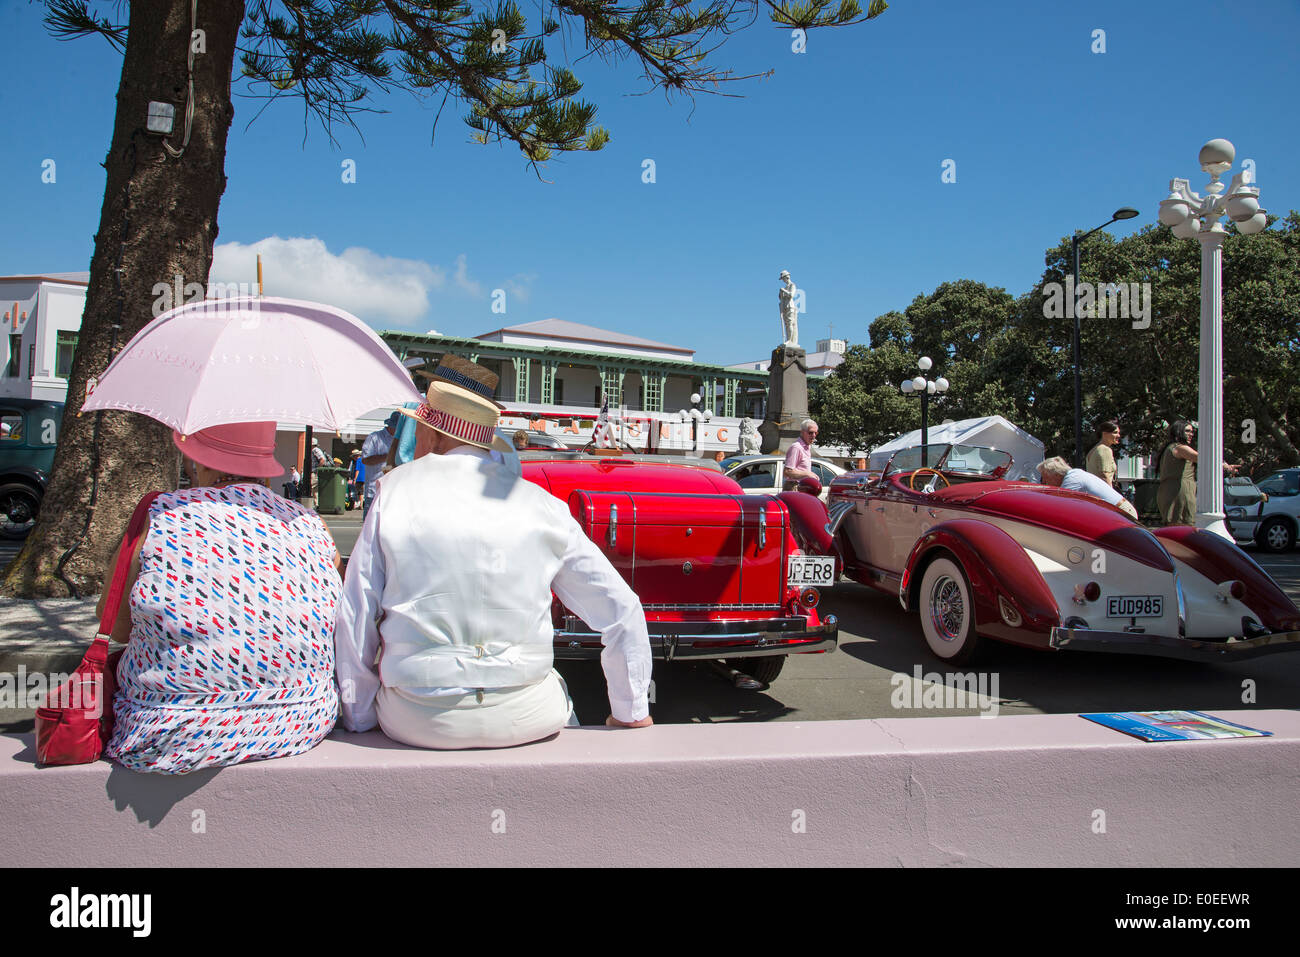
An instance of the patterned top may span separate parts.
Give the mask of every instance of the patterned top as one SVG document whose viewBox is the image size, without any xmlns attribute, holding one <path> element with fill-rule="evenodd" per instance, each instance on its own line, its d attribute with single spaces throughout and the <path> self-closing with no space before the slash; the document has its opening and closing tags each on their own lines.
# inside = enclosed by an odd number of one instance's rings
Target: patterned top
<svg viewBox="0 0 1300 957">
<path fill-rule="evenodd" d="M 119 687 L 114 702 L 116 725 L 107 753 L 132 769 L 174 773 L 302 752 L 318 744 L 336 723 L 338 701 L 334 683 L 333 629 L 341 581 L 333 565 L 334 542 L 318 516 L 260 485 L 246 484 L 219 488 L 198 488 L 160 495 L 150 509 L 148 530 L 139 551 L 140 571 L 130 597 L 132 634 L 118 670 Z"/>
</svg>

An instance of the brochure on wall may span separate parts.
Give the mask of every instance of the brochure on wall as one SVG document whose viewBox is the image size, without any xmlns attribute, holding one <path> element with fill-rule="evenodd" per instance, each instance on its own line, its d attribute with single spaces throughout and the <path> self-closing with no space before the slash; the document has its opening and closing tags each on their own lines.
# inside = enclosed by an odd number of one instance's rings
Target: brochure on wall
<svg viewBox="0 0 1300 957">
<path fill-rule="evenodd" d="M 1155 711 L 1149 712 L 1093 713 L 1079 716 L 1146 741 L 1163 741 L 1217 739 L 1269 736 L 1273 733 L 1233 723 L 1217 717 L 1196 711 Z"/>
</svg>

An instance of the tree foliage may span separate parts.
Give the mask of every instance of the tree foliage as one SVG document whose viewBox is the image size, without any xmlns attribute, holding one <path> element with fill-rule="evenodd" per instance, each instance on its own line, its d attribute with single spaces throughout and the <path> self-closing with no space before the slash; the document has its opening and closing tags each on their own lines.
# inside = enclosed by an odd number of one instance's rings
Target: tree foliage
<svg viewBox="0 0 1300 957">
<path fill-rule="evenodd" d="M 670 93 L 719 93 L 719 84 L 748 78 L 713 63 L 710 58 L 731 34 L 753 23 L 763 9 L 773 24 L 804 29 L 848 25 L 875 18 L 888 9 L 884 0 L 871 0 L 865 15 L 857 0 L 815 0 L 775 3 L 770 0 L 644 0 L 626 5 L 607 0 L 556 0 L 532 22 L 512 0 L 478 4 L 463 0 L 249 0 L 240 36 L 238 69 L 253 95 L 273 99 L 295 95 L 331 136 L 338 121 L 356 126 L 355 115 L 375 109 L 367 105 L 372 93 L 396 88 L 457 99 L 469 108 L 465 118 L 478 142 L 511 142 L 535 165 L 557 152 L 601 149 L 609 140 L 609 132 L 595 124 L 596 106 L 577 97 L 583 86 L 568 66 L 553 64 L 545 40 L 561 32 L 580 33 L 584 49 L 608 61 L 634 60 L 647 83 Z M 127 26 L 106 13 L 96 14 L 96 0 L 46 0 L 48 29 L 63 40 L 97 33 L 124 48 Z M 121 4 L 103 4 L 119 15 Z"/>
<path fill-rule="evenodd" d="M 915 359 L 928 354 L 936 363 L 929 377 L 945 375 L 953 385 L 948 395 L 933 402 L 931 421 L 999 413 L 1044 441 L 1048 455 L 1070 455 L 1073 449 L 1072 319 L 1051 308 L 1052 284 L 1064 284 L 1072 263 L 1069 237 L 1046 251 L 1040 283 L 1013 301 L 1004 291 L 969 280 L 941 284 L 930 296 L 919 296 L 902 312 L 885 313 L 869 325 L 870 346 L 852 346 L 841 365 L 815 392 L 813 404 L 825 442 L 864 450 L 919 426 L 919 401 L 898 392 L 901 381 L 916 374 Z M 1102 288 L 1111 283 L 1137 284 L 1138 297 L 1150 304 L 1149 317 L 1139 316 L 1140 303 L 1130 303 L 1127 318 L 1091 307 L 1081 311 L 1081 371 L 1086 445 L 1095 440 L 1095 425 L 1110 418 L 1120 422 L 1128 454 L 1152 454 L 1163 445 L 1166 426 L 1176 419 L 1197 417 L 1199 377 L 1201 249 L 1197 241 L 1176 239 L 1168 227 L 1151 226 L 1118 242 L 1101 232 L 1087 241 L 1081 255 L 1081 280 Z M 1261 234 L 1243 237 L 1231 226 L 1223 248 L 1223 348 L 1225 448 L 1230 461 L 1244 460 L 1255 474 L 1300 460 L 1300 328 L 1300 215 L 1293 211 Z"/>
</svg>

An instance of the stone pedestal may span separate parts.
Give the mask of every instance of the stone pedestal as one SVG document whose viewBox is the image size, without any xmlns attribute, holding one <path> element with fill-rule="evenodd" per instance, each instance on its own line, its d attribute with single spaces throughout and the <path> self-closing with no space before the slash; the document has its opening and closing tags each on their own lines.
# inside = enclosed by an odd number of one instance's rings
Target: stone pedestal
<svg viewBox="0 0 1300 957">
<path fill-rule="evenodd" d="M 806 351 L 802 348 L 783 344 L 772 351 L 769 372 L 767 416 L 759 428 L 763 454 L 783 454 L 799 437 L 801 422 L 809 416 L 806 374 Z"/>
</svg>

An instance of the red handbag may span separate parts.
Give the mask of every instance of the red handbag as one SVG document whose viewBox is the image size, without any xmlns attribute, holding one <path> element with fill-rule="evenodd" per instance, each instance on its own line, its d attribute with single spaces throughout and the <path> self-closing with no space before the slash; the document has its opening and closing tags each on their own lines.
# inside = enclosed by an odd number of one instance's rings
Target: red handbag
<svg viewBox="0 0 1300 957">
<path fill-rule="evenodd" d="M 116 672 L 121 652 L 109 653 L 110 636 L 120 607 L 132 557 L 146 525 L 150 505 L 160 493 L 154 492 L 144 496 L 136 507 L 124 537 L 96 638 L 69 680 L 49 694 L 45 706 L 36 709 L 35 718 L 37 761 L 43 765 L 66 765 L 92 763 L 100 757 L 112 733 L 114 720 L 113 701 L 117 683 Z"/>
</svg>

